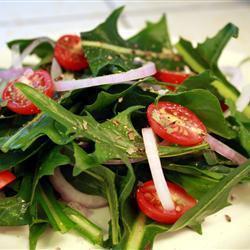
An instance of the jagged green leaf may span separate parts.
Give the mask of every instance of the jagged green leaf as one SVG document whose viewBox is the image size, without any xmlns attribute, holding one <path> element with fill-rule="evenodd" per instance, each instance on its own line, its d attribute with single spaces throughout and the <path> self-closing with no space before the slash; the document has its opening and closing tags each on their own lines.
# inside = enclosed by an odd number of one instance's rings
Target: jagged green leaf
<svg viewBox="0 0 250 250">
<path fill-rule="evenodd" d="M 95 76 L 102 70 L 108 66 L 116 66 L 125 71 L 136 67 L 137 65 L 134 61 L 134 57 L 140 57 L 148 61 L 154 61 L 159 68 L 163 68 L 174 69 L 182 67 L 182 63 L 180 61 L 180 57 L 174 54 L 171 47 L 167 27 L 166 20 L 164 16 L 156 23 L 148 23 L 146 28 L 128 40 L 123 39 L 119 34 L 117 27 L 117 21 L 123 9 L 122 7 L 117 9 L 107 18 L 105 22 L 101 24 L 91 31 L 81 33 L 84 52 L 88 60 L 92 72 Z"/>
</svg>

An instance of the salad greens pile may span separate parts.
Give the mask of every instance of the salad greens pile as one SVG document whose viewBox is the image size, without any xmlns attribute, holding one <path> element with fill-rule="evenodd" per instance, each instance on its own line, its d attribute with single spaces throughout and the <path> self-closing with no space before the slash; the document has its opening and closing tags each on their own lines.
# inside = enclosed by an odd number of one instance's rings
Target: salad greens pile
<svg viewBox="0 0 250 250">
<path fill-rule="evenodd" d="M 246 107 L 243 112 L 238 112 L 235 105 L 239 93 L 219 69 L 218 61 L 223 50 L 230 39 L 238 37 L 238 28 L 232 24 L 228 24 L 213 37 L 194 47 L 192 43 L 182 38 L 175 46 L 171 44 L 165 15 L 157 23 L 148 22 L 143 30 L 126 40 L 119 35 L 116 24 L 123 8 L 118 8 L 105 21 L 93 30 L 81 33 L 83 50 L 89 64 L 89 69 L 73 75 L 77 79 L 126 71 L 138 67 L 137 60 L 154 62 L 158 69 L 166 69 L 179 72 L 188 67 L 194 74 L 175 90 L 162 95 L 152 87 L 168 85 L 151 77 L 137 81 L 131 85 L 125 84 L 108 85 L 76 90 L 59 95 L 53 100 L 27 85 L 19 83 L 15 86 L 43 112 L 37 115 L 23 116 L 9 112 L 2 101 L 0 113 L 0 170 L 11 169 L 18 178 L 3 190 L 5 197 L 0 199 L 0 226 L 15 226 L 28 225 L 30 230 L 29 239 L 31 249 L 35 249 L 38 240 L 48 226 L 62 233 L 74 230 L 87 240 L 102 247 L 116 249 L 148 249 L 152 247 L 155 236 L 162 232 L 172 232 L 188 227 L 202 234 L 201 224 L 207 216 L 216 212 L 229 205 L 228 196 L 232 187 L 240 182 L 250 181 L 250 161 L 238 166 L 212 151 L 206 142 L 195 146 L 184 147 L 177 145 L 159 145 L 159 152 L 164 170 L 167 179 L 182 186 L 186 191 L 198 200 L 198 204 L 187 212 L 173 225 L 159 224 L 146 217 L 137 207 L 134 193 L 138 184 L 151 179 L 140 129 L 148 126 L 145 110 L 149 104 L 162 100 L 181 104 L 195 113 L 205 125 L 208 131 L 225 143 L 248 158 L 250 154 L 250 106 Z M 64 176 L 76 189 L 88 194 L 101 196 L 107 199 L 110 216 L 108 233 L 99 227 L 84 215 L 61 200 L 48 178 L 54 174 L 54 170 L 59 167 Z M 50 44 L 44 43 L 34 49 L 32 53 L 41 59 L 37 65 L 29 65 L 35 69 L 40 68 L 49 69 L 53 58 L 53 49 Z M 7 46 L 19 45 L 22 52 L 33 40 L 12 40 Z M 231 115 L 225 118 L 219 102 L 224 101 L 229 107 Z M 113 161 L 118 161 L 119 165 L 109 165 Z"/>
</svg>

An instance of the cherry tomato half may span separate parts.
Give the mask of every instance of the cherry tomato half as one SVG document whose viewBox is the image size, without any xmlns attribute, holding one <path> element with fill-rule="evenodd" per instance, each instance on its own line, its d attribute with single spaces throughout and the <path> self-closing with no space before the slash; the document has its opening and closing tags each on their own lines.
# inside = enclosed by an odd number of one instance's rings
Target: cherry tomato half
<svg viewBox="0 0 250 250">
<path fill-rule="evenodd" d="M 158 104 L 150 104 L 147 110 L 147 118 L 150 125 L 154 132 L 160 137 L 171 143 L 178 144 L 184 146 L 190 146 L 198 144 L 202 142 L 206 134 L 206 128 L 204 125 L 194 113 L 185 107 L 175 103 L 167 102 L 158 102 Z"/>
<path fill-rule="evenodd" d="M 141 211 L 150 218 L 156 221 L 161 223 L 172 224 L 178 220 L 186 211 L 196 205 L 197 201 L 191 196 L 181 187 L 173 183 L 167 182 L 171 195 L 175 205 L 175 210 L 168 211 L 163 208 L 158 198 L 153 181 L 151 180 L 146 182 L 141 186 L 139 186 L 136 193 L 136 197 L 138 205 Z"/>
<path fill-rule="evenodd" d="M 15 175 L 10 172 L 6 170 L 5 171 L 1 171 L 0 174 L 0 189 L 1 189 L 10 183 L 14 180 L 16 179 Z"/>
<path fill-rule="evenodd" d="M 40 111 L 34 104 L 23 95 L 21 91 L 14 86 L 15 83 L 20 82 L 27 84 L 37 89 L 41 92 L 50 97 L 52 97 L 54 93 L 54 89 L 53 82 L 48 72 L 44 70 L 38 70 L 36 71 L 27 71 L 21 76 L 14 80 L 9 82 L 6 86 L 3 92 L 2 99 L 7 102 L 7 107 L 14 112 L 20 114 L 27 115 L 39 113 Z"/>
<path fill-rule="evenodd" d="M 156 75 L 155 73 L 155 78 L 160 81 L 168 83 L 170 83 L 178 85 L 182 84 L 189 76 L 190 78 L 190 74 L 185 73 L 181 72 L 177 72 L 164 70 L 159 70 L 161 71 L 157 71 Z M 176 88 L 173 86 L 167 86 L 168 89 L 173 91 Z"/>
<path fill-rule="evenodd" d="M 64 35 L 57 41 L 55 46 L 54 55 L 58 62 L 64 69 L 74 71 L 78 71 L 84 69 L 88 67 L 88 63 L 84 55 L 81 44 L 81 40 L 79 36 L 75 35 Z"/>
</svg>

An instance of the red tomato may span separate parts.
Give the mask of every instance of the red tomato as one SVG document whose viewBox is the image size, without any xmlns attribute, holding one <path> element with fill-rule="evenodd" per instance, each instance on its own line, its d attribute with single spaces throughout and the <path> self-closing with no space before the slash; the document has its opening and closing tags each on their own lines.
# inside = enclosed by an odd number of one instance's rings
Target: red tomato
<svg viewBox="0 0 250 250">
<path fill-rule="evenodd" d="M 63 68 L 67 70 L 78 71 L 84 69 L 88 67 L 88 63 L 84 55 L 81 44 L 81 40 L 79 36 L 75 35 L 64 35 L 57 41 L 55 46 L 54 55 L 58 62 Z"/>
<path fill-rule="evenodd" d="M 229 109 L 228 105 L 227 105 L 222 101 L 220 101 L 220 105 L 223 112 L 227 111 Z"/>
<path fill-rule="evenodd" d="M 136 196 L 137 202 L 139 207 L 142 212 L 150 218 L 156 221 L 161 223 L 172 224 L 178 220 L 186 211 L 196 205 L 197 201 L 191 196 L 181 187 L 177 185 L 170 182 L 167 182 L 171 195 L 175 205 L 175 210 L 168 211 L 163 208 L 158 198 L 153 181 L 146 182 L 141 186 L 137 189 Z"/>
<path fill-rule="evenodd" d="M 23 95 L 21 91 L 14 86 L 14 84 L 18 82 L 22 82 L 27 84 L 37 89 L 41 92 L 50 97 L 52 97 L 54 93 L 54 89 L 53 82 L 50 76 L 46 71 L 42 70 L 39 70 L 30 72 L 25 71 L 24 75 L 23 75 L 16 79 L 8 83 L 3 92 L 2 99 L 6 101 L 7 101 L 7 107 L 14 112 L 20 114 L 27 115 L 39 113 L 40 110 L 29 100 Z"/>
<path fill-rule="evenodd" d="M 158 104 L 150 104 L 147 110 L 147 115 L 148 121 L 151 127 L 156 134 L 167 141 L 171 143 L 177 144 L 185 146 L 190 146 L 198 144 L 202 142 L 206 134 L 206 128 L 204 125 L 194 113 L 185 107 L 175 103 L 167 102 L 158 102 Z"/>
<path fill-rule="evenodd" d="M 177 72 L 164 70 L 160 70 L 155 74 L 155 78 L 160 81 L 168 83 L 170 83 L 178 85 L 182 84 L 189 76 L 190 78 L 190 74 L 188 74 L 181 72 Z M 166 87 L 170 90 L 175 90 L 175 87 L 173 86 L 168 86 Z"/>
<path fill-rule="evenodd" d="M 0 174 L 0 189 L 1 189 L 10 183 L 14 180 L 16 179 L 15 175 L 14 175 L 10 172 L 6 170 L 5 171 L 1 171 Z"/>
</svg>

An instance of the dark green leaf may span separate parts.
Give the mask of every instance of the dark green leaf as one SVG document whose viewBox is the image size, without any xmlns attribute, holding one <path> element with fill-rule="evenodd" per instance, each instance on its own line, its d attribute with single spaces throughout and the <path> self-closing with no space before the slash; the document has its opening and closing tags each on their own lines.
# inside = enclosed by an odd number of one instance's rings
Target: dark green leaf
<svg viewBox="0 0 250 250">
<path fill-rule="evenodd" d="M 164 161 L 163 164 L 163 168 L 180 173 L 186 174 L 199 177 L 200 176 L 202 176 L 210 178 L 217 180 L 219 180 L 224 177 L 224 175 L 219 173 L 210 171 L 206 169 L 202 169 L 199 167 L 187 165 L 171 164 L 164 164 Z"/>
<path fill-rule="evenodd" d="M 49 175 L 53 175 L 56 167 L 69 164 L 71 161 L 69 157 L 62 153 L 62 149 L 64 149 L 60 146 L 55 146 L 45 157 L 42 162 L 42 163 L 39 168 L 38 175 L 39 179 L 40 178 L 43 176 Z"/>
<path fill-rule="evenodd" d="M 81 172 L 94 167 L 100 166 L 100 164 L 96 158 L 92 155 L 87 154 L 82 148 L 75 143 L 73 143 L 74 154 L 75 162 L 73 173 L 74 176 L 79 174 Z"/>
<path fill-rule="evenodd" d="M 126 176 L 121 179 L 119 187 L 120 193 L 119 197 L 120 211 L 121 221 L 122 219 L 123 231 L 122 239 L 121 241 L 117 247 L 117 249 L 123 249 L 125 243 L 130 235 L 132 230 L 133 230 L 133 226 L 135 222 L 136 216 L 137 216 L 132 206 L 131 205 L 131 199 L 130 195 L 133 189 L 135 182 L 135 175 L 132 166 L 127 160 L 128 159 L 123 159 L 127 166 L 127 172 Z"/>
<path fill-rule="evenodd" d="M 60 145 L 68 143 L 72 139 L 66 135 L 64 126 L 56 123 L 53 119 L 45 115 L 41 114 L 36 117 L 31 121 L 24 126 L 19 129 L 16 133 L 8 138 L 2 145 L 1 149 L 5 152 L 15 149 L 20 149 L 25 150 L 35 141 L 40 137 L 45 135 L 49 137 L 53 142 Z"/>
<path fill-rule="evenodd" d="M 8 110 L 3 108 L 3 109 L 0 110 L 0 138 L 4 136 L 6 140 L 11 136 L 22 126 L 26 123 L 29 122 L 32 116 L 22 116 L 17 114 L 9 113 L 9 111 Z M 2 144 L 4 141 L 0 143 Z"/>
<path fill-rule="evenodd" d="M 115 174 L 109 169 L 101 165 L 100 166 L 91 168 L 81 172 L 78 176 L 72 176 L 72 172 L 67 168 L 62 168 L 63 172 L 68 180 L 74 187 L 82 192 L 91 194 L 92 195 L 97 195 L 105 197 L 107 199 L 109 207 L 111 221 L 110 224 L 110 240 L 112 243 L 112 245 L 118 243 L 120 238 L 119 212 L 119 206 L 116 187 L 116 178 Z"/>
<path fill-rule="evenodd" d="M 136 86 L 141 82 L 139 81 L 131 86 L 126 88 L 114 93 L 107 92 L 107 91 L 100 91 L 95 101 L 91 104 L 86 106 L 84 110 L 89 112 L 95 117 L 101 118 L 103 119 L 107 118 L 107 117 L 110 112 L 113 113 L 112 108 L 116 102 L 117 103 L 120 99 L 124 100 L 125 96 L 129 96 L 126 98 L 130 98 L 134 92 L 136 88 Z"/>
<path fill-rule="evenodd" d="M 15 151 L 10 151 L 12 152 L 4 153 L 0 152 L 0 170 L 8 169 L 12 167 L 14 167 L 21 163 L 35 154 L 45 145 L 43 144 L 37 145 L 37 144 L 24 151 L 19 150 Z"/>
<path fill-rule="evenodd" d="M 166 16 L 164 14 L 161 19 L 157 22 L 155 23 L 147 22 L 147 26 L 141 31 L 137 34 L 127 40 L 128 43 L 130 47 L 138 48 L 144 50 L 154 51 L 157 52 L 161 52 L 163 47 L 165 48 L 169 48 L 170 49 L 172 47 L 169 36 L 168 31 Z"/>
<path fill-rule="evenodd" d="M 218 182 L 218 180 L 206 177 L 207 176 L 193 176 L 184 174 L 180 174 L 172 172 L 167 175 L 167 176 L 169 180 L 183 187 L 187 192 L 188 193 L 197 199 L 201 199 L 204 195 L 206 193 Z"/>
<path fill-rule="evenodd" d="M 169 39 L 165 17 L 163 17 L 157 24 L 149 23 L 145 29 L 127 41 L 120 36 L 117 27 L 117 22 L 123 8 L 118 8 L 107 18 L 105 22 L 101 24 L 93 30 L 88 32 L 82 32 L 81 36 L 83 43 L 83 47 L 86 58 L 87 57 L 89 65 L 93 74 L 96 75 L 107 66 L 114 65 L 125 71 L 136 67 L 137 66 L 134 62 L 134 57 L 140 57 L 148 61 L 154 61 L 158 67 L 172 69 L 182 66 L 182 64 L 179 57 L 172 52 Z"/>
<path fill-rule="evenodd" d="M 66 127 L 68 133 L 73 133 L 77 136 L 86 138 L 96 142 L 96 147 L 95 156 L 98 160 L 101 163 L 114 158 L 119 158 L 119 152 L 133 157 L 133 155 L 142 155 L 142 142 L 141 138 L 132 125 L 130 120 L 130 116 L 132 112 L 142 107 L 136 106 L 132 107 L 117 115 L 116 117 L 101 124 L 88 114 L 87 116 L 78 116 L 73 114 L 51 99 L 38 92 L 29 86 L 22 84 L 16 84 L 34 104 L 36 104 L 41 110 Z"/>
<path fill-rule="evenodd" d="M 34 198 L 36 186 L 37 186 L 40 179 L 44 176 L 52 175 L 54 174 L 54 170 L 59 166 L 66 165 L 71 163 L 71 159 L 67 156 L 62 153 L 62 147 L 60 146 L 54 146 L 56 147 L 52 148 L 50 152 L 46 155 L 38 169 L 34 177 L 32 192 L 32 199 Z"/>
<path fill-rule="evenodd" d="M 29 203 L 31 192 L 32 179 L 31 176 L 25 176 L 22 181 L 20 189 L 17 195 L 16 196 L 0 199 L 0 225 L 3 226 L 17 226 L 26 225 L 30 223 L 30 217 L 28 211 L 29 207 Z"/>
<path fill-rule="evenodd" d="M 195 89 L 204 89 L 208 90 L 212 93 L 218 97 L 219 97 L 219 95 L 216 89 L 212 84 L 216 79 L 212 74 L 211 71 L 207 71 L 207 70 L 201 73 L 202 74 L 192 76 L 188 78 L 183 82 L 178 89 L 178 91 L 185 91 Z"/>
<path fill-rule="evenodd" d="M 124 154 L 132 158 L 140 158 L 145 157 L 143 142 L 141 137 L 134 128 L 131 122 L 130 117 L 133 112 L 141 108 L 140 106 L 133 106 L 120 113 L 112 119 L 100 124 L 89 115 L 85 116 L 79 116 L 75 115 L 51 99 L 43 95 L 26 85 L 20 84 L 16 84 L 25 94 L 35 104 L 48 115 L 63 125 L 67 129 L 67 133 L 73 133 L 77 137 L 83 137 L 95 141 L 95 147 L 96 149 L 93 155 L 101 164 L 111 159 L 120 158 L 120 153 Z M 221 121 L 222 133 L 225 135 L 229 133 L 223 116 L 219 109 L 216 113 L 214 109 L 218 108 L 218 100 L 210 93 L 204 90 L 194 90 L 188 92 L 170 95 L 165 98 L 174 99 L 178 104 L 178 102 L 194 111 L 204 122 L 207 125 L 211 124 L 211 128 L 215 126 L 215 119 Z M 172 151 L 173 155 L 180 154 L 184 154 L 184 150 L 188 153 L 208 147 L 202 144 L 202 145 L 185 149 L 181 147 L 160 148 L 161 151 L 168 153 Z M 193 96 L 198 96 L 201 98 L 196 98 L 193 102 Z M 211 102 L 210 109 L 207 105 L 208 101 Z M 217 123 L 217 128 L 213 129 L 216 131 L 220 128 Z M 184 98 L 180 98 L 183 96 L 187 96 Z"/>
<path fill-rule="evenodd" d="M 232 116 L 235 120 L 236 124 L 233 126 L 237 126 L 238 135 L 238 139 L 241 145 L 246 151 L 248 154 L 249 156 L 250 154 L 250 119 L 243 114 L 245 113 L 239 112 L 236 109 L 236 108 L 235 104 L 230 100 L 228 99 L 226 102 L 226 103 L 229 107 L 230 111 L 230 116 Z"/>
<path fill-rule="evenodd" d="M 193 153 L 196 153 L 202 150 L 207 149 L 209 148 L 208 144 L 204 143 L 198 145 L 189 147 L 183 147 L 175 145 L 171 146 L 160 146 L 158 147 L 159 153 L 161 158 L 164 158 L 178 156 L 185 155 Z"/>
<path fill-rule="evenodd" d="M 87 171 L 85 172 L 100 182 L 103 188 L 102 191 L 103 196 L 107 199 L 109 205 L 109 209 L 111 218 L 111 240 L 113 245 L 119 244 L 118 243 L 120 239 L 120 235 L 119 214 L 119 206 L 115 182 L 115 175 L 112 171 L 105 167 L 101 166 L 97 167 Z"/>
</svg>

